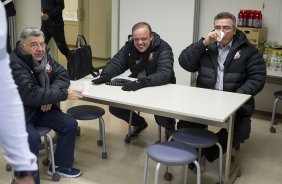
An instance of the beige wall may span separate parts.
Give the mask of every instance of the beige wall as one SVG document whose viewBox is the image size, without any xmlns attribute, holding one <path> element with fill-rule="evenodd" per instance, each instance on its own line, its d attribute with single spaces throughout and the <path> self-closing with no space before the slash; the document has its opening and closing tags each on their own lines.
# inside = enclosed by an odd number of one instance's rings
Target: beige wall
<svg viewBox="0 0 282 184">
<path fill-rule="evenodd" d="M 92 46 L 93 57 L 100 58 L 109 58 L 111 55 L 111 6 L 112 0 L 89 0 L 77 1 L 69 0 L 65 2 L 64 18 L 65 20 L 65 27 L 66 36 L 68 44 L 75 45 L 75 38 L 78 33 L 82 33 L 86 37 L 88 44 Z M 77 18 L 77 22 L 73 20 L 74 17 Z M 73 12 L 78 9 L 78 14 Z"/>
<path fill-rule="evenodd" d="M 90 0 L 89 3 L 89 42 L 92 47 L 93 55 L 94 57 L 103 58 L 109 58 L 111 54 L 110 52 L 111 50 L 111 0 Z"/>
</svg>

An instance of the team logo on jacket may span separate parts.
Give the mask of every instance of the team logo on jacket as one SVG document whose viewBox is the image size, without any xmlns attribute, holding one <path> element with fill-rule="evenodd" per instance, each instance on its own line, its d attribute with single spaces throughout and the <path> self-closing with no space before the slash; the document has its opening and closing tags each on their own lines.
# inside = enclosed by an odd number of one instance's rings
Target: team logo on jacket
<svg viewBox="0 0 282 184">
<path fill-rule="evenodd" d="M 153 60 L 154 52 L 151 52 L 149 56 L 149 60 L 147 61 L 152 61 Z"/>
<path fill-rule="evenodd" d="M 50 66 L 49 61 L 46 66 L 46 72 L 49 73 L 52 71 L 52 67 Z"/>
<path fill-rule="evenodd" d="M 237 51 L 234 57 L 234 60 L 240 58 L 241 54 L 240 55 L 241 50 Z"/>
</svg>

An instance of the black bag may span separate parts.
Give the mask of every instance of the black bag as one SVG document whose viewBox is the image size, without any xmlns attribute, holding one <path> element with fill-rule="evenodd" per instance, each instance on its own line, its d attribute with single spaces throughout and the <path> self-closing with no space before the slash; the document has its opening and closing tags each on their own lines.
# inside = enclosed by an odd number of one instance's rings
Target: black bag
<svg viewBox="0 0 282 184">
<path fill-rule="evenodd" d="M 87 43 L 84 36 L 82 35 L 78 35 L 77 37 L 76 44 L 76 48 L 73 50 L 71 50 L 68 56 L 67 68 L 69 76 L 71 80 L 77 80 L 82 78 L 90 74 L 94 77 L 96 77 L 99 75 L 99 71 L 92 66 L 92 55 L 91 46 L 86 44 Z"/>
</svg>

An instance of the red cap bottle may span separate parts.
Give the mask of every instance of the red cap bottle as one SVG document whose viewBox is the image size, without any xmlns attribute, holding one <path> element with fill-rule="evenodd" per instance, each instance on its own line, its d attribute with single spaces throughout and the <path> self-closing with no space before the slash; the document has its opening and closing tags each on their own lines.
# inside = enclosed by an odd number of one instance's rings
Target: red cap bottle
<svg viewBox="0 0 282 184">
<path fill-rule="evenodd" d="M 239 27 L 243 27 L 244 25 L 244 19 L 243 10 L 240 10 L 238 14 L 237 22 L 237 26 Z"/>
</svg>

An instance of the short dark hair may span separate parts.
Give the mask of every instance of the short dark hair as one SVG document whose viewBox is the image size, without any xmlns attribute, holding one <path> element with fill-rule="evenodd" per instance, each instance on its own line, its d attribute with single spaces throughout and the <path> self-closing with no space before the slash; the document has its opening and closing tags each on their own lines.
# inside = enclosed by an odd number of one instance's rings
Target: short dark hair
<svg viewBox="0 0 282 184">
<path fill-rule="evenodd" d="M 229 19 L 227 18 L 232 19 L 233 25 L 235 28 L 236 24 L 236 17 L 232 14 L 228 12 L 222 12 L 218 14 L 214 17 L 214 22 L 215 20 L 224 19 Z"/>
<path fill-rule="evenodd" d="M 149 31 L 150 35 L 152 32 L 152 30 L 150 25 L 146 22 L 138 22 L 140 23 L 136 23 L 132 28 L 132 33 L 133 35 L 133 31 L 134 31 L 139 28 L 142 27 L 147 27 Z"/>
</svg>

